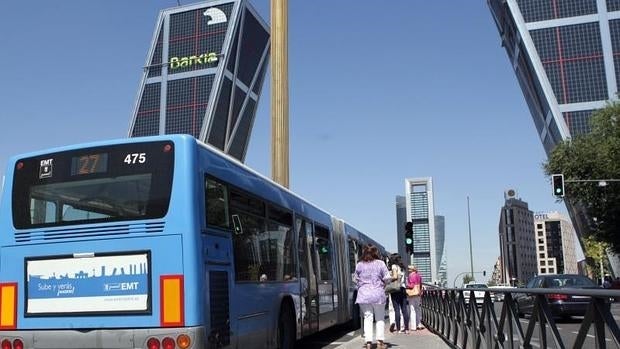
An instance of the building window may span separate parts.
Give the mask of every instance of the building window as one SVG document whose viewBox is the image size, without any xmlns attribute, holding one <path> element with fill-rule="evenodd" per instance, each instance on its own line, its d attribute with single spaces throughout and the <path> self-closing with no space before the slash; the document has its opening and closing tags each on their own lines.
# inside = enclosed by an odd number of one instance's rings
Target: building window
<svg viewBox="0 0 620 349">
<path fill-rule="evenodd" d="M 544 246 L 539 246 L 538 249 L 540 251 L 544 251 Z"/>
<path fill-rule="evenodd" d="M 549 264 L 550 266 L 554 265 L 554 261 L 553 260 L 549 260 Z"/>
<path fill-rule="evenodd" d="M 549 273 L 555 273 L 554 268 L 549 268 Z"/>
<path fill-rule="evenodd" d="M 542 260 L 541 259 L 540 264 L 541 266 L 545 266 L 546 265 L 546 261 Z"/>
<path fill-rule="evenodd" d="M 541 273 L 546 273 L 546 268 L 541 268 Z"/>
<path fill-rule="evenodd" d="M 539 237 L 544 236 L 544 233 L 541 231 L 539 231 L 538 234 Z"/>
<path fill-rule="evenodd" d="M 537 225 L 537 229 L 542 229 L 543 227 L 544 226 L 540 223 L 538 224 Z"/>
<path fill-rule="evenodd" d="M 545 258 L 545 254 L 543 253 L 539 253 L 539 258 Z"/>
</svg>

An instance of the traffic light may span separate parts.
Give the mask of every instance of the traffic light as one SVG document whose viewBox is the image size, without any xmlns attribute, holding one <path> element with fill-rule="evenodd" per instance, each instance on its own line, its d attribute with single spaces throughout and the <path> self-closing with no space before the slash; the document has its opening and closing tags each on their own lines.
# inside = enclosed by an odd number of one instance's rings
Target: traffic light
<svg viewBox="0 0 620 349">
<path fill-rule="evenodd" d="M 563 174 L 552 174 L 552 179 L 553 195 L 557 197 L 564 197 L 565 193 L 564 188 L 564 178 Z"/>
<path fill-rule="evenodd" d="M 406 250 L 407 254 L 411 255 L 413 252 L 413 226 L 411 222 L 407 222 L 405 228 L 405 240 Z"/>
<path fill-rule="evenodd" d="M 413 252 L 413 236 L 412 232 L 406 232 L 405 234 L 405 238 L 406 250 L 407 254 L 412 254 Z"/>
</svg>

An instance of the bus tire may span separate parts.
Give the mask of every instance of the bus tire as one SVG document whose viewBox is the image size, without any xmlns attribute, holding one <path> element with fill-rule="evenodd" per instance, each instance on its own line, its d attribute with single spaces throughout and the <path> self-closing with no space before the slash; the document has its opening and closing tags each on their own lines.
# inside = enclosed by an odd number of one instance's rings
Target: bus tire
<svg viewBox="0 0 620 349">
<path fill-rule="evenodd" d="M 282 304 L 278 319 L 277 338 L 278 349 L 293 349 L 296 341 L 296 336 L 295 315 L 289 302 L 284 301 Z"/>
</svg>

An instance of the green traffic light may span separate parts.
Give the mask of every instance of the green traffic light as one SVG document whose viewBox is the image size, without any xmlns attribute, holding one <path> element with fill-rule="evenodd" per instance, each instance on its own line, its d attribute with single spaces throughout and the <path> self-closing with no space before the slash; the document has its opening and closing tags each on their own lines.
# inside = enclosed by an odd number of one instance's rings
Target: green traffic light
<svg viewBox="0 0 620 349">
<path fill-rule="evenodd" d="M 406 242 L 407 244 L 411 244 L 413 242 L 412 239 L 408 238 L 407 237 Z"/>
<path fill-rule="evenodd" d="M 557 192 L 558 194 L 562 192 L 561 188 L 556 188 L 555 192 L 556 190 L 556 194 Z"/>
</svg>

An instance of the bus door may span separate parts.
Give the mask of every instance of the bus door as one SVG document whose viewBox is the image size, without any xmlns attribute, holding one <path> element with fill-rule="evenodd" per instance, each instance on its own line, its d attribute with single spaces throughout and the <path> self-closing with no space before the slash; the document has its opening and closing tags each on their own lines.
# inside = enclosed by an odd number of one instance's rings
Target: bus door
<svg viewBox="0 0 620 349">
<path fill-rule="evenodd" d="M 319 329 L 321 330 L 337 323 L 337 313 L 335 310 L 335 294 L 337 291 L 334 286 L 332 248 L 329 229 L 323 226 L 315 225 L 314 234 L 314 249 L 315 251 L 313 261 L 316 266 L 315 270 L 318 281 L 319 311 Z"/>
<path fill-rule="evenodd" d="M 226 186 L 215 179 L 207 178 L 205 182 L 205 193 L 207 229 L 202 235 L 202 253 L 205 265 L 205 283 L 207 287 L 208 294 L 205 295 L 206 299 L 203 311 L 209 322 L 210 327 L 207 331 L 208 348 L 223 347 L 231 344 L 231 313 L 230 309 L 231 261 L 232 242 L 229 237 L 230 224 L 227 211 L 228 203 L 228 190 Z"/>
<path fill-rule="evenodd" d="M 319 302 L 317 281 L 316 272 L 316 262 L 314 258 L 314 237 L 312 223 L 304 219 L 296 218 L 296 224 L 298 235 L 298 245 L 300 286 L 301 314 L 301 331 L 303 336 L 317 332 L 319 328 Z"/>
</svg>

